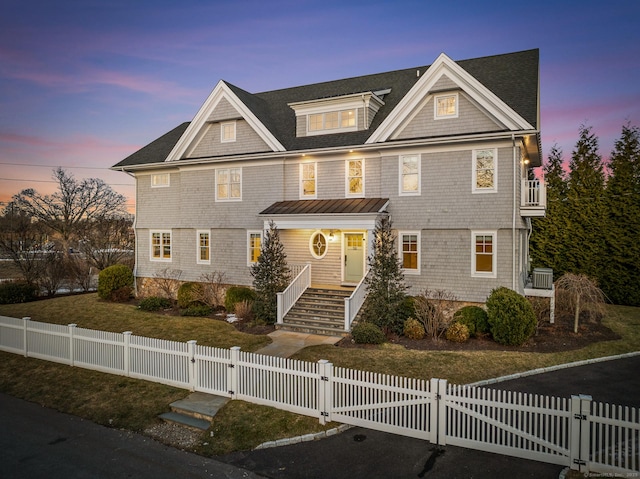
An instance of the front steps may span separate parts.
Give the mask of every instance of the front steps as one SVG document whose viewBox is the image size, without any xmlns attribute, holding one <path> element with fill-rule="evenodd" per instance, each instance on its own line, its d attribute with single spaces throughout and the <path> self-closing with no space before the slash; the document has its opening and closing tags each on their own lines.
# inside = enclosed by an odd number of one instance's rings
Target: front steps
<svg viewBox="0 0 640 479">
<path fill-rule="evenodd" d="M 303 294 L 283 319 L 283 324 L 276 325 L 278 329 L 303 333 L 331 336 L 345 336 L 349 333 L 344 331 L 344 299 L 349 297 L 354 289 L 332 289 L 328 287 L 309 287 Z"/>
</svg>

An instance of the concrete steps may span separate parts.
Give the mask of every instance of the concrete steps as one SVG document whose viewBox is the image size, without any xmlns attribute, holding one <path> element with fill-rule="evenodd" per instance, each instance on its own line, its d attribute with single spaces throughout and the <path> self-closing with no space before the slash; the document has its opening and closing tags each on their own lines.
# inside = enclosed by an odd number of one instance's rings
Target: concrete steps
<svg viewBox="0 0 640 479">
<path fill-rule="evenodd" d="M 344 299 L 351 295 L 353 289 L 337 289 L 313 287 L 307 289 L 283 319 L 283 325 L 278 325 L 278 329 L 289 331 L 330 336 L 343 336 L 347 334 L 344 330 Z"/>
<path fill-rule="evenodd" d="M 177 424 L 197 431 L 206 431 L 210 426 L 213 418 L 220 408 L 226 404 L 230 399 L 224 397 L 198 392 L 193 392 L 186 398 L 170 404 L 171 412 L 160 414 L 159 418 L 166 422 Z"/>
</svg>

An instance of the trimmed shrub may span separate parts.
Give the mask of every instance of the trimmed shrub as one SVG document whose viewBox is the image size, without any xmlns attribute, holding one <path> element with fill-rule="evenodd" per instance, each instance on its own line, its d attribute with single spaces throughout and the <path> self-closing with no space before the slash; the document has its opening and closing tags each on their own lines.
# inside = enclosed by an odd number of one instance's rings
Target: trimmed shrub
<svg viewBox="0 0 640 479">
<path fill-rule="evenodd" d="M 177 294 L 177 303 L 179 308 L 187 308 L 193 305 L 202 304 L 198 301 L 201 296 L 201 287 L 198 283 L 188 282 L 184 282 L 179 288 Z"/>
<path fill-rule="evenodd" d="M 147 311 L 157 311 L 163 309 L 167 309 L 172 307 L 172 303 L 169 299 L 161 297 L 152 296 L 141 300 L 138 305 L 138 308 Z"/>
<path fill-rule="evenodd" d="M 225 309 L 229 312 L 235 311 L 235 307 L 236 303 L 243 301 L 252 301 L 252 302 L 256 300 L 256 294 L 254 290 L 248 287 L 240 286 L 232 286 L 227 289 L 224 303 Z"/>
<path fill-rule="evenodd" d="M 424 327 L 420 322 L 413 318 L 410 318 L 405 321 L 403 331 L 404 336 L 410 339 L 418 340 L 423 339 L 425 335 L 425 331 Z"/>
<path fill-rule="evenodd" d="M 446 339 L 453 342 L 457 342 L 462 343 L 468 341 L 470 334 L 468 327 L 466 325 L 459 322 L 453 322 L 447 329 L 445 333 Z"/>
<path fill-rule="evenodd" d="M 535 330 L 536 324 L 536 317 L 530 302 L 527 299 L 516 292 L 505 287 L 499 287 L 492 291 L 486 303 L 488 317 L 488 321 L 493 339 L 500 344 L 517 346 L 521 345 L 529 339 Z"/>
<path fill-rule="evenodd" d="M 248 300 L 244 300 L 235 304 L 234 312 L 237 318 L 241 320 L 245 320 L 249 321 L 254 319 L 253 302 Z"/>
<path fill-rule="evenodd" d="M 380 344 L 386 341 L 385 336 L 380 327 L 379 327 L 372 323 L 364 321 L 360 321 L 352 328 L 351 335 L 355 342 L 361 344 Z"/>
<path fill-rule="evenodd" d="M 116 301 L 122 301 L 129 298 L 133 290 L 134 279 L 131 269 L 127 266 L 121 264 L 117 264 L 106 268 L 99 273 L 98 287 L 97 292 L 99 297 L 105 300 Z"/>
<path fill-rule="evenodd" d="M 0 283 L 0 304 L 13 304 L 34 301 L 37 296 L 37 286 L 23 282 L 11 282 Z"/>
<path fill-rule="evenodd" d="M 489 326 L 486 311 L 480 307 L 476 306 L 465 306 L 455 312 L 453 318 L 454 322 L 458 322 L 467 326 L 470 336 L 475 337 L 480 334 L 484 334 L 489 332 Z"/>
<path fill-rule="evenodd" d="M 213 312 L 212 308 L 206 305 L 201 305 L 193 304 L 180 312 L 181 316 L 192 317 L 198 317 L 207 316 Z"/>
</svg>

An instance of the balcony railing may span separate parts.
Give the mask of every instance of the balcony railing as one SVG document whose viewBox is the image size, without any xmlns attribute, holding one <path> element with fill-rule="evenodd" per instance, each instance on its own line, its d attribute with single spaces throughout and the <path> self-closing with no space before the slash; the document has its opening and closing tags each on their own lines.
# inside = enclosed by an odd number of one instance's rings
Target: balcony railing
<svg viewBox="0 0 640 479">
<path fill-rule="evenodd" d="M 521 193 L 521 212 L 522 216 L 544 216 L 546 208 L 546 187 L 543 181 L 537 179 L 532 180 L 522 180 Z"/>
</svg>

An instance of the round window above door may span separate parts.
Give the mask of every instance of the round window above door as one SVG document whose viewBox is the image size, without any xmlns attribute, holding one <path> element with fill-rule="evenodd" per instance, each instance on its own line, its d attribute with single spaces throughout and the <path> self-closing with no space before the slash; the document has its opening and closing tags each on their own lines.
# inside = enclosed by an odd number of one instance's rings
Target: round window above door
<svg viewBox="0 0 640 479">
<path fill-rule="evenodd" d="M 326 255 L 328 247 L 327 246 L 327 239 L 325 235 L 320 231 L 315 231 L 311 236 L 309 245 L 312 256 L 316 259 L 322 259 Z"/>
</svg>

